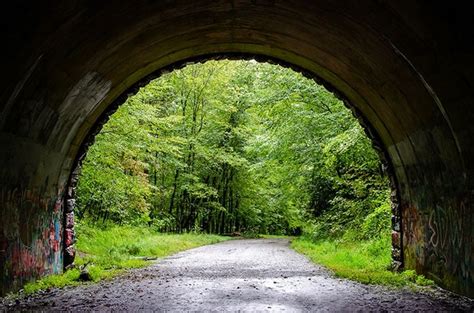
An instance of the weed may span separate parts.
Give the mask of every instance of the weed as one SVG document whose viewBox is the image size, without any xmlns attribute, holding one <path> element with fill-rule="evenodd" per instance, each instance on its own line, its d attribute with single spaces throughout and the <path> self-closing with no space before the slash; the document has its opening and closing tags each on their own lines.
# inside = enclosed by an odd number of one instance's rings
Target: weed
<svg viewBox="0 0 474 313">
<path fill-rule="evenodd" d="M 314 242 L 307 238 L 302 237 L 292 241 L 292 247 L 297 251 L 306 255 L 315 263 L 321 264 L 334 271 L 335 275 L 339 277 L 347 278 L 367 284 L 377 284 L 402 287 L 403 286 L 417 285 L 424 286 L 431 285 L 434 283 L 422 275 L 418 275 L 413 271 L 405 271 L 401 273 L 392 272 L 388 269 L 391 261 L 390 252 L 391 247 L 390 242 L 390 238 L 383 238 L 364 241 L 334 241 L 326 240 Z"/>
</svg>

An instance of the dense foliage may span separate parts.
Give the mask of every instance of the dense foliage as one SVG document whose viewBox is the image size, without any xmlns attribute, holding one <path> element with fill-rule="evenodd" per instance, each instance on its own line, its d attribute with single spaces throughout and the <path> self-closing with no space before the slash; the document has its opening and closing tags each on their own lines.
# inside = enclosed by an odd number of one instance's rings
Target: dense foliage
<svg viewBox="0 0 474 313">
<path fill-rule="evenodd" d="M 388 184 L 377 156 L 359 124 L 342 102 L 323 87 L 295 72 L 278 66 L 250 61 L 211 61 L 203 64 L 195 64 L 162 76 L 129 98 L 110 119 L 89 151 L 79 183 L 77 215 L 82 219 L 98 223 L 147 224 L 161 231 L 181 232 L 192 231 L 215 233 L 247 232 L 283 234 L 297 233 L 302 229 L 320 238 L 348 236 L 355 238 L 366 239 L 387 231 L 389 223 Z"/>
</svg>

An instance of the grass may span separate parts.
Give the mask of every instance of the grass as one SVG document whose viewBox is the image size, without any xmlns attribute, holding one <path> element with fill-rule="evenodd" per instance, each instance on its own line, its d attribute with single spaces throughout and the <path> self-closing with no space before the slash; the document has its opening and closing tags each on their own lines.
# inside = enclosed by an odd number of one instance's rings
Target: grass
<svg viewBox="0 0 474 313">
<path fill-rule="evenodd" d="M 78 234 L 76 266 L 87 264 L 91 279 L 95 282 L 113 277 L 127 269 L 142 267 L 150 263 L 143 257 L 157 258 L 164 257 L 187 249 L 232 239 L 224 236 L 191 233 L 183 234 L 165 234 L 157 233 L 145 227 L 115 226 L 104 230 L 85 225 L 79 225 Z M 322 265 L 333 271 L 336 276 L 351 279 L 367 284 L 376 284 L 401 287 L 406 286 L 410 287 L 432 285 L 432 281 L 412 271 L 405 271 L 401 273 L 392 272 L 389 268 L 391 260 L 390 253 L 391 246 L 389 237 L 382 239 L 363 241 L 322 240 L 317 242 L 305 237 L 297 237 L 262 235 L 263 238 L 292 238 L 292 248 L 301 253 L 306 255 L 314 262 Z M 80 284 L 79 278 L 80 270 L 75 268 L 60 275 L 52 275 L 26 285 L 23 290 L 26 295 L 54 287 L 61 287 Z"/>
<path fill-rule="evenodd" d="M 297 237 L 294 236 L 284 235 L 275 235 L 263 234 L 258 238 L 273 239 L 287 239 L 291 240 Z"/>
<path fill-rule="evenodd" d="M 86 265 L 93 282 L 113 277 L 128 269 L 142 267 L 150 263 L 143 257 L 156 258 L 161 258 L 181 251 L 200 246 L 225 241 L 231 238 L 215 235 L 189 233 L 183 234 L 167 234 L 157 233 L 145 227 L 115 226 L 104 230 L 85 225 L 77 227 L 78 234 L 76 266 Z M 51 275 L 34 282 L 29 283 L 24 286 L 24 294 L 28 295 L 39 291 L 55 287 L 61 287 L 81 284 L 79 277 L 80 271 L 77 267 L 59 275 Z"/>
<path fill-rule="evenodd" d="M 390 264 L 391 260 L 390 251 L 391 247 L 389 238 L 365 241 L 346 241 L 348 242 L 325 240 L 314 242 L 304 236 L 292 241 L 292 248 L 301 253 L 306 255 L 314 262 L 322 265 L 333 271 L 337 277 L 347 278 L 353 280 L 366 284 L 376 284 L 399 287 L 407 286 L 411 287 L 432 285 L 434 283 L 422 275 L 417 275 L 414 271 L 409 270 L 399 273 L 390 270 Z"/>
</svg>

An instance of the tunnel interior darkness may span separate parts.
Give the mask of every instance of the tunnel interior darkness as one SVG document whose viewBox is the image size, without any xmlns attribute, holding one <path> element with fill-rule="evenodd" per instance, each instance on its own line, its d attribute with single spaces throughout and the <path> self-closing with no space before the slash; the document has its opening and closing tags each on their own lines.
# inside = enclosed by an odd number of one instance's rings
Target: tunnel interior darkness
<svg viewBox="0 0 474 313">
<path fill-rule="evenodd" d="M 0 242 L 1 294 L 20 288 L 27 281 L 46 274 L 61 272 L 72 256 L 74 190 L 77 174 L 75 168 L 93 137 L 124 97 L 161 73 L 183 65 L 187 62 L 220 57 L 257 57 L 260 61 L 272 60 L 301 71 L 321 82 L 349 102 L 393 171 L 393 227 L 394 259 L 404 262 L 404 267 L 423 273 L 448 289 L 470 296 L 474 296 L 473 221 L 473 139 L 474 131 L 471 106 L 474 81 L 472 18 L 466 10 L 417 1 L 302 1 L 253 0 L 213 1 L 115 1 L 94 3 L 79 0 L 65 3 L 37 3 L 26 1 L 5 10 L 5 48 L 2 52 L 3 74 L 1 78 L 0 105 L 0 197 L 1 217 Z"/>
</svg>

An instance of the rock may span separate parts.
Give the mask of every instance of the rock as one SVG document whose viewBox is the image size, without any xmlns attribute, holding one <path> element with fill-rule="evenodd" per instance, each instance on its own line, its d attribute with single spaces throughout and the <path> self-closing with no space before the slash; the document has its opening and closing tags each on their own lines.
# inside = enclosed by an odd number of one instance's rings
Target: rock
<svg viewBox="0 0 474 313">
<path fill-rule="evenodd" d="M 87 269 L 80 271 L 79 280 L 82 281 L 91 281 L 92 279 L 92 278 L 88 270 Z"/>
<path fill-rule="evenodd" d="M 78 278 L 79 281 L 92 281 L 92 277 L 89 272 L 87 268 L 87 267 L 89 263 L 84 264 L 86 265 L 81 266 L 80 270 L 80 274 Z"/>
</svg>

